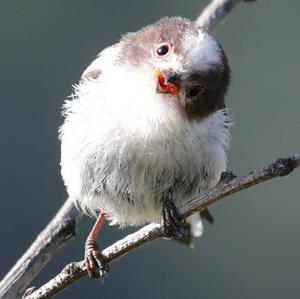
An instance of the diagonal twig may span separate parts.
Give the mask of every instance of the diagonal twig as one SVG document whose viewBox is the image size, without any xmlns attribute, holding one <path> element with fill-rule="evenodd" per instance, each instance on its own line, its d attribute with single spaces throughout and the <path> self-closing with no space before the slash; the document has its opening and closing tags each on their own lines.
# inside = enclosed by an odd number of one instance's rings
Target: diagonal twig
<svg viewBox="0 0 300 299">
<path fill-rule="evenodd" d="M 211 32 L 219 25 L 237 4 L 243 1 L 243 0 L 214 0 L 210 2 L 210 3 L 202 12 L 196 20 L 196 22 L 198 26 L 206 29 L 206 31 Z M 255 1 L 257 0 L 244 0 L 246 2 L 250 2 Z"/>
<path fill-rule="evenodd" d="M 243 0 L 213 0 L 215 1 L 211 1 L 209 5 L 203 10 L 201 14 L 196 20 L 197 25 L 204 28 L 208 31 L 213 31 L 213 29 L 217 27 L 217 26 L 229 13 L 234 7 L 236 5 Z"/>
<path fill-rule="evenodd" d="M 264 182 L 274 178 L 284 176 L 290 174 L 295 168 L 300 167 L 300 154 L 296 154 L 286 158 L 282 158 L 258 171 L 255 171 L 243 176 L 237 177 L 226 183 L 221 183 L 207 192 L 192 199 L 177 210 L 181 218 L 185 218 L 223 198 L 247 188 Z M 102 255 L 108 262 L 116 259 L 126 254 L 136 248 L 150 241 L 162 236 L 162 231 L 160 221 L 156 221 L 144 227 L 138 231 L 125 237 L 102 251 Z M 23 299 L 46 299 L 51 298 L 62 290 L 86 275 L 87 273 L 84 261 L 69 263 L 59 274 L 44 285 Z"/>
<path fill-rule="evenodd" d="M 76 224 L 80 217 L 80 215 L 73 205 L 72 201 L 67 200 L 44 230 L 38 235 L 36 239 L 5 277 L 0 282 L 0 299 L 17 298 L 21 298 L 26 288 L 29 284 L 42 269 L 61 248 L 65 242 L 75 235 L 75 230 Z"/>
</svg>

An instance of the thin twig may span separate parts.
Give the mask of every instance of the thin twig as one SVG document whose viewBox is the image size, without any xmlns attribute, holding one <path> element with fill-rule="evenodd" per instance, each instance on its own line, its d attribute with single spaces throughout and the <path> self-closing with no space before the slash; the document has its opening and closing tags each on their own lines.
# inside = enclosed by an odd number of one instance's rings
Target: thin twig
<svg viewBox="0 0 300 299">
<path fill-rule="evenodd" d="M 202 12 L 200 16 L 197 18 L 196 22 L 198 26 L 206 29 L 206 31 L 211 32 L 219 25 L 237 4 L 243 1 L 243 0 L 213 0 Z M 244 0 L 246 2 L 252 2 L 257 0 Z"/>
<path fill-rule="evenodd" d="M 214 0 L 202 11 L 201 15 L 197 18 L 196 22 L 198 26 L 204 28 L 208 31 L 210 32 L 214 30 L 219 24 L 230 12 L 238 3 L 242 1 L 243 0 Z"/>
<path fill-rule="evenodd" d="M 0 282 L 0 299 L 16 299 L 21 298 L 24 291 L 34 278 L 48 262 L 48 261 L 52 259 L 62 246 L 68 239 L 68 236 L 74 235 L 76 224 L 79 219 L 79 213 L 74 209 L 70 200 L 68 199 L 63 207 L 59 211 L 55 217 L 39 235 L 30 247 L 13 267 Z M 226 15 L 231 11 L 233 7 L 242 0 L 213 0 L 204 10 L 197 19 L 197 23 L 201 26 L 211 30 L 216 28 Z M 67 226 L 69 229 L 65 229 Z"/>
<path fill-rule="evenodd" d="M 74 208 L 73 203 L 69 200 L 67 200 L 44 230 L 39 234 L 35 240 L 24 254 L 17 262 L 14 266 L 0 282 L 0 298 L 3 299 L 21 298 L 26 288 L 34 278 L 41 270 L 61 248 L 65 242 L 75 235 L 76 224 L 80 217 L 79 212 Z"/>
<path fill-rule="evenodd" d="M 185 218 L 223 198 L 242 190 L 280 176 L 284 176 L 290 174 L 295 168 L 300 167 L 300 154 L 296 154 L 290 157 L 280 159 L 258 171 L 251 172 L 247 175 L 235 178 L 227 183 L 222 183 L 213 188 L 208 192 L 194 198 L 178 209 L 180 217 Z M 138 231 L 125 237 L 102 251 L 103 257 L 109 262 L 123 256 L 134 249 L 144 244 L 161 236 L 162 230 L 159 220 L 144 227 Z M 25 298 L 26 299 L 44 299 L 51 298 L 59 292 L 87 274 L 84 261 L 69 263 L 57 276 Z"/>
</svg>

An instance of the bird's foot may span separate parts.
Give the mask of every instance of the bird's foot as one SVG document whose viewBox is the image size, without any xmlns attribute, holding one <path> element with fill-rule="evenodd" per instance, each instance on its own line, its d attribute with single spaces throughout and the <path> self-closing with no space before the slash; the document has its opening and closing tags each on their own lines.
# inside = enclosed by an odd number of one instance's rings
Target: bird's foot
<svg viewBox="0 0 300 299">
<path fill-rule="evenodd" d="M 174 238 L 174 240 L 189 247 L 190 248 L 194 248 L 194 246 L 193 241 L 197 238 L 201 237 L 203 232 L 203 228 L 202 219 L 206 220 L 209 224 L 213 224 L 214 223 L 214 219 L 213 217 L 207 208 L 205 208 L 197 214 L 195 214 L 191 217 L 187 218 L 187 224 L 186 222 L 187 230 L 187 234 L 180 238 Z"/>
<path fill-rule="evenodd" d="M 222 183 L 226 184 L 228 183 L 237 177 L 231 170 L 228 170 L 223 172 L 222 171 L 221 176 L 219 182 L 219 184 L 223 184 Z"/>
<path fill-rule="evenodd" d="M 172 239 L 180 244 L 184 245 L 190 248 L 194 247 L 193 246 L 193 243 L 194 237 L 192 233 L 191 232 L 191 225 L 190 223 L 186 223 L 186 226 L 185 230 L 186 230 L 185 234 L 180 236 L 181 237 L 176 236 Z"/>
<path fill-rule="evenodd" d="M 109 265 L 105 260 L 99 249 L 95 240 L 91 238 L 88 238 L 85 244 L 85 262 L 88 274 L 90 277 L 95 279 L 102 278 L 108 273 L 109 269 Z"/>
<path fill-rule="evenodd" d="M 162 223 L 163 237 L 168 238 L 173 238 L 178 239 L 186 237 L 189 233 L 189 228 L 186 222 L 181 220 L 178 215 L 176 207 L 173 201 L 168 199 L 163 202 L 162 217 Z"/>
</svg>

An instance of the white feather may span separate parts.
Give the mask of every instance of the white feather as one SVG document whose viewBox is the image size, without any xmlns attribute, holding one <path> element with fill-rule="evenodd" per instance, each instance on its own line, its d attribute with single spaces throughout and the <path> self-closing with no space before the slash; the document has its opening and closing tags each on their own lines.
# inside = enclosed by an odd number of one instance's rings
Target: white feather
<svg viewBox="0 0 300 299">
<path fill-rule="evenodd" d="M 185 48 L 184 52 L 188 55 L 190 67 L 194 68 L 201 67 L 201 69 L 209 69 L 213 65 L 217 65 L 221 62 L 222 56 L 220 47 L 217 42 L 212 36 L 205 32 L 199 29 L 198 36 L 188 34 L 184 36 L 185 41 L 184 44 Z"/>
</svg>

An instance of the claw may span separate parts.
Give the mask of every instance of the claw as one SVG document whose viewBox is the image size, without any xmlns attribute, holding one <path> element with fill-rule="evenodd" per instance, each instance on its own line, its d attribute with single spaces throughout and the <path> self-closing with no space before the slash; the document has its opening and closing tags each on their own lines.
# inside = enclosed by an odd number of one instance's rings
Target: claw
<svg viewBox="0 0 300 299">
<path fill-rule="evenodd" d="M 231 170 L 227 170 L 229 171 L 225 171 L 221 173 L 221 175 L 220 179 L 219 184 L 223 183 L 226 184 L 228 183 L 237 177 Z"/>
<path fill-rule="evenodd" d="M 91 240 L 88 239 L 86 243 L 85 256 L 85 262 L 87 269 L 88 275 L 92 278 L 97 279 L 102 278 L 107 274 L 109 270 L 109 266 L 107 262 L 106 263 L 101 253 L 98 248 L 97 244 Z"/>
<path fill-rule="evenodd" d="M 176 207 L 172 200 L 168 200 L 163 201 L 162 220 L 162 224 L 163 236 L 167 238 L 174 238 L 179 239 L 184 237 L 188 235 L 189 231 L 188 225 L 183 221 L 179 218 Z"/>
<path fill-rule="evenodd" d="M 107 262 L 104 258 L 100 251 L 96 242 L 96 238 L 105 219 L 105 214 L 103 213 L 99 215 L 99 216 L 85 243 L 85 262 L 88 274 L 91 278 L 96 278 L 94 279 L 102 278 L 108 273 L 109 267 Z"/>
</svg>

